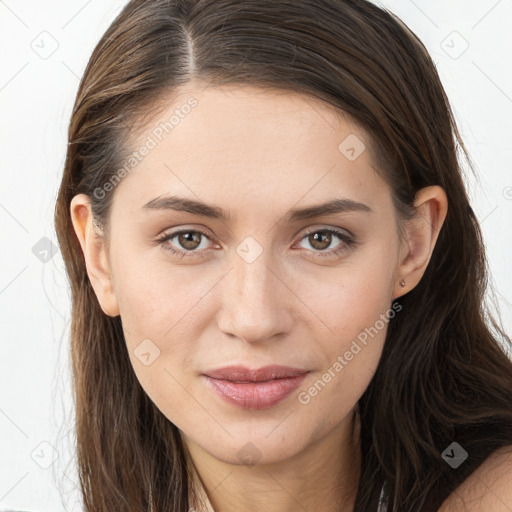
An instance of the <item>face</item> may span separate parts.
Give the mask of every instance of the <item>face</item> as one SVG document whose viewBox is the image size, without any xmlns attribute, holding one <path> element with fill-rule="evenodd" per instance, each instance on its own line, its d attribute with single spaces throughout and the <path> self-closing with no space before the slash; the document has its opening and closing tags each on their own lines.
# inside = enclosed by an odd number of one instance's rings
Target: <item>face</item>
<svg viewBox="0 0 512 512">
<path fill-rule="evenodd" d="M 372 167 L 369 143 L 364 131 L 340 116 L 327 104 L 306 96 L 241 87 L 190 88 L 169 99 L 169 108 L 131 139 L 133 148 L 150 147 L 115 190 L 110 219 L 108 261 L 116 303 L 122 320 L 131 362 L 141 385 L 163 414 L 196 444 L 221 461 L 241 464 L 241 448 L 250 443 L 257 448 L 261 463 L 285 460 L 316 442 L 341 423 L 353 409 L 370 382 L 378 364 L 390 318 L 400 314 L 390 306 L 395 295 L 400 246 L 397 234 L 397 221 L 389 188 Z M 301 377 L 284 379 L 268 384 L 219 384 L 228 396 L 219 394 L 206 373 L 232 365 L 254 369 L 279 364 L 308 372 Z M 184 203 L 163 200 L 170 197 L 203 203 L 210 208 L 184 208 Z M 330 210 L 314 212 L 315 207 L 338 200 Z M 174 127 L 162 128 L 174 113 Z"/>
</svg>

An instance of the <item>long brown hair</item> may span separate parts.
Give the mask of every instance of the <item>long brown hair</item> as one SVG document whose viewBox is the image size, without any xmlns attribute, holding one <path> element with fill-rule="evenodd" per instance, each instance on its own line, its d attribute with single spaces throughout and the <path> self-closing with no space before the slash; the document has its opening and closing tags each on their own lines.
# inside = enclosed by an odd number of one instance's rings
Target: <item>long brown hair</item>
<svg viewBox="0 0 512 512">
<path fill-rule="evenodd" d="M 362 469 L 354 511 L 374 511 L 384 481 L 389 495 L 389 512 L 433 511 L 496 449 L 512 444 L 512 365 L 502 348 L 512 342 L 484 304 L 488 272 L 481 230 L 466 193 L 460 156 L 470 162 L 436 69 L 423 44 L 397 17 L 365 0 L 131 0 L 113 22 L 93 52 L 80 85 L 70 123 L 68 152 L 55 212 L 56 229 L 72 290 L 71 348 L 79 477 L 86 512 L 188 512 L 188 481 L 184 449 L 177 429 L 154 405 L 139 384 L 129 361 L 120 317 L 108 317 L 100 307 L 86 272 L 84 257 L 72 225 L 69 208 L 72 197 L 82 192 L 90 197 L 96 223 L 106 226 L 113 193 L 93 194 L 115 176 L 128 149 L 125 141 L 136 121 L 159 107 L 162 96 L 193 80 L 209 84 L 249 84 L 314 95 L 351 116 L 371 136 L 376 169 L 391 187 L 399 219 L 410 218 L 416 191 L 425 186 L 438 185 L 445 189 L 449 204 L 448 213 L 424 276 L 413 290 L 396 300 L 403 310 L 390 322 L 380 365 L 359 403 L 361 423 Z M 440 455 L 454 440 L 466 450 L 469 458 L 455 471 Z"/>
</svg>

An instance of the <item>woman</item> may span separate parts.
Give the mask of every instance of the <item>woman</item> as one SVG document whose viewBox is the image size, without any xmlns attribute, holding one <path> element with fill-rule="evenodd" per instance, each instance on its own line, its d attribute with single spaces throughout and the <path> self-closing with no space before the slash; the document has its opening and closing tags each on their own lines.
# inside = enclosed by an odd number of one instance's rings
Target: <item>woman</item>
<svg viewBox="0 0 512 512">
<path fill-rule="evenodd" d="M 349 0 L 133 0 L 126 6 L 95 48 L 79 89 L 70 125 L 68 154 L 56 208 L 56 226 L 72 289 L 72 348 L 79 473 L 85 508 L 88 512 L 150 510 L 154 512 L 292 510 L 361 511 L 510 510 L 510 496 L 512 433 L 512 365 L 503 348 L 511 341 L 485 309 L 486 263 L 480 228 L 466 193 L 456 150 L 465 151 L 437 72 L 423 45 L 396 17 L 368 2 Z"/>
</svg>

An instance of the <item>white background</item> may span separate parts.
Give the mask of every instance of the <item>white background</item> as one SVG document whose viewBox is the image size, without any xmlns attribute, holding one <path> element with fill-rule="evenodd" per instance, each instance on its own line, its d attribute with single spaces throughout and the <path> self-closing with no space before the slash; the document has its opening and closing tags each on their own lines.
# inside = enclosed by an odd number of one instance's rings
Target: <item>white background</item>
<svg viewBox="0 0 512 512">
<path fill-rule="evenodd" d="M 68 122 L 79 81 L 93 48 L 125 2 L 109 0 L 49 0 L 42 2 L 23 0 L 0 0 L 0 106 L 1 116 L 0 231 L 2 240 L 0 282 L 1 355 L 0 360 L 0 510 L 12 508 L 44 512 L 81 511 L 71 446 L 72 408 L 68 357 L 70 306 L 69 292 L 60 251 L 44 264 L 33 252 L 33 247 L 45 236 L 57 245 L 53 224 L 54 205 L 64 163 Z M 471 180 L 468 184 L 474 208 L 482 224 L 487 248 L 491 278 L 506 331 L 512 335 L 512 171 L 512 33 L 509 26 L 512 19 L 512 0 L 387 0 L 381 3 L 400 16 L 425 43 L 435 61 L 454 110 L 465 141 L 477 166 L 481 183 Z M 51 56 L 40 54 L 55 48 Z"/>
</svg>

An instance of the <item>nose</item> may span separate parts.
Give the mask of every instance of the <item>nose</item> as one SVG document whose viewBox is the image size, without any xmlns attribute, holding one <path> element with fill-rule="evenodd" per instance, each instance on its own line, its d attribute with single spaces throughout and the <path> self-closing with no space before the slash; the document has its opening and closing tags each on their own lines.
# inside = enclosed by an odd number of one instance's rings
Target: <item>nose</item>
<svg viewBox="0 0 512 512">
<path fill-rule="evenodd" d="M 259 343 L 285 335 L 291 331 L 293 323 L 293 316 L 292 309 L 298 302 L 286 281 L 283 270 L 273 262 L 265 250 L 256 260 L 250 263 L 246 261 L 237 254 L 233 254 L 233 268 L 223 280 L 221 290 L 222 302 L 218 317 L 218 327 L 225 334 L 251 344 Z"/>
</svg>

